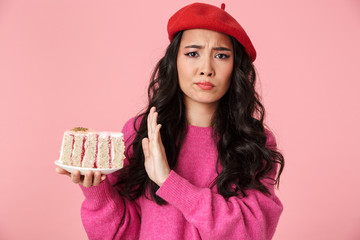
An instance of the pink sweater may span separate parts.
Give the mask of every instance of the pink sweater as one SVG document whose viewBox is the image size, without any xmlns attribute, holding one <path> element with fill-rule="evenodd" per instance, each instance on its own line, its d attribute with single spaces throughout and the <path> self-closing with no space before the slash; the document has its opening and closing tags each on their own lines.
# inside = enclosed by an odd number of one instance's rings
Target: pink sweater
<svg viewBox="0 0 360 240">
<path fill-rule="evenodd" d="M 209 188 L 209 184 L 217 176 L 216 169 L 217 149 L 211 137 L 211 127 L 203 127 L 189 126 L 188 131 L 181 150 L 177 164 L 156 194 L 168 202 L 166 206 L 159 206 L 154 201 L 147 199 L 143 196 L 132 202 L 120 196 L 112 186 L 116 179 L 114 174 L 108 176 L 99 186 L 87 188 L 81 186 L 85 199 L 81 208 L 81 215 L 84 227 L 90 239 L 154 239 L 158 240 L 185 239 L 228 239 L 271 239 L 274 233 L 283 208 L 281 203 L 274 193 L 274 187 L 265 180 L 263 182 L 271 192 L 271 197 L 256 190 L 248 190 L 246 198 L 230 197 L 227 201 L 218 193 L 216 187 Z M 133 118 L 124 125 L 123 131 L 126 141 L 133 132 Z M 267 131 L 267 145 L 276 147 L 275 139 L 271 133 Z M 270 175 L 274 176 L 275 171 Z"/>
</svg>

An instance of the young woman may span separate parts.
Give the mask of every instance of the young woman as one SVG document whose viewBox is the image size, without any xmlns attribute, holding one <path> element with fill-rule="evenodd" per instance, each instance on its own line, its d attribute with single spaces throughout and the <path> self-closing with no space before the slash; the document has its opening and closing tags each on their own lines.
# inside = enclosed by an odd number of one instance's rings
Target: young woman
<svg viewBox="0 0 360 240">
<path fill-rule="evenodd" d="M 148 91 L 149 103 L 144 112 L 128 121 L 122 130 L 125 136 L 126 148 L 125 167 L 119 171 L 106 177 L 90 171 L 83 176 L 76 172 L 70 174 L 58 167 L 58 173 L 70 175 L 74 183 L 79 183 L 85 196 L 81 211 L 84 227 L 90 239 L 271 239 L 274 233 L 283 208 L 281 203 L 274 193 L 274 186 L 279 183 L 279 178 L 284 166 L 283 156 L 277 151 L 274 137 L 269 130 L 265 129 L 263 121 L 265 111 L 255 90 L 255 81 L 256 77 L 253 62 L 256 57 L 256 52 L 249 38 L 239 23 L 224 10 L 224 4 L 219 8 L 208 4 L 194 3 L 179 10 L 169 19 L 168 28 L 170 43 L 163 58 L 159 61 L 154 70 Z"/>
</svg>

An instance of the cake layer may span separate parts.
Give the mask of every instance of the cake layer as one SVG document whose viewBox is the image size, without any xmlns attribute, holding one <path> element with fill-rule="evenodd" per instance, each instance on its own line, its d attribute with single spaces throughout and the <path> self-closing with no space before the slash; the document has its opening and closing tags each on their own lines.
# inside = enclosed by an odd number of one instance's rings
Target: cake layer
<svg viewBox="0 0 360 240">
<path fill-rule="evenodd" d="M 112 161 L 111 163 L 113 168 L 122 168 L 123 166 L 123 159 L 126 157 L 124 156 L 125 146 L 123 140 L 123 135 L 122 133 L 118 134 L 116 133 L 112 133 L 111 136 L 112 143 L 111 147 L 111 151 Z"/>
<path fill-rule="evenodd" d="M 89 131 L 83 128 L 77 128 L 64 133 L 62 145 L 60 153 L 60 163 L 77 167 L 96 168 L 106 169 L 107 168 L 122 168 L 123 166 L 125 146 L 123 140 L 123 134 L 120 132 L 101 132 Z"/>
<path fill-rule="evenodd" d="M 73 135 L 68 132 L 65 132 L 63 138 L 62 145 L 60 153 L 60 162 L 66 165 L 71 165 L 71 158 L 73 146 L 74 139 Z"/>
<path fill-rule="evenodd" d="M 99 135 L 98 146 L 98 150 L 97 161 L 96 161 L 98 169 L 99 168 L 110 168 L 110 157 L 111 157 L 109 153 L 111 148 L 108 146 L 112 143 L 111 142 L 107 133 L 102 133 L 100 134 Z"/>
<path fill-rule="evenodd" d="M 74 142 L 72 151 L 71 162 L 72 166 L 80 167 L 82 158 L 83 146 L 84 140 L 86 139 L 84 134 L 81 134 L 77 133 L 75 134 L 74 135 Z"/>
<path fill-rule="evenodd" d="M 82 167 L 89 168 L 95 168 L 95 162 L 96 158 L 97 148 L 98 135 L 95 133 L 92 132 L 87 134 L 87 141 L 85 141 L 85 145 L 84 150 L 85 152 L 84 157 L 82 161 Z"/>
</svg>

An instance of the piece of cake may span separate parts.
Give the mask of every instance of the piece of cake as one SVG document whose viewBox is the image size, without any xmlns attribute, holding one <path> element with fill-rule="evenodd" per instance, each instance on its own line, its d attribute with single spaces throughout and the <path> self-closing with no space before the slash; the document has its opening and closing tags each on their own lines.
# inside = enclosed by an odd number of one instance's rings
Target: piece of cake
<svg viewBox="0 0 360 240">
<path fill-rule="evenodd" d="M 79 167 L 107 169 L 108 168 L 122 168 L 123 166 L 125 146 L 123 140 L 123 133 L 119 132 L 98 132 L 84 128 L 80 127 L 65 131 L 63 138 L 59 161 L 61 164 Z"/>
</svg>

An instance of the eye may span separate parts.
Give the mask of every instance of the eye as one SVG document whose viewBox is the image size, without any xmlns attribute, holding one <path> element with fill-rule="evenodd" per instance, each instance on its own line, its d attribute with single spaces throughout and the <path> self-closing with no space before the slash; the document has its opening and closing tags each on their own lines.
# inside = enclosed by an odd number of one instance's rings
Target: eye
<svg viewBox="0 0 360 240">
<path fill-rule="evenodd" d="M 223 54 L 219 53 L 221 54 L 218 54 L 214 57 L 217 57 L 221 59 L 226 59 L 230 57 L 229 55 Z"/>
<path fill-rule="evenodd" d="M 185 56 L 193 57 L 198 56 L 198 53 L 196 52 L 190 52 L 184 55 L 187 55 Z"/>
</svg>

